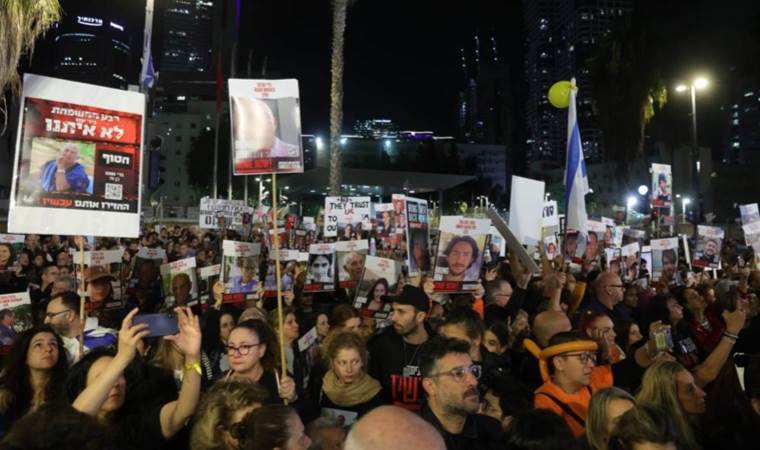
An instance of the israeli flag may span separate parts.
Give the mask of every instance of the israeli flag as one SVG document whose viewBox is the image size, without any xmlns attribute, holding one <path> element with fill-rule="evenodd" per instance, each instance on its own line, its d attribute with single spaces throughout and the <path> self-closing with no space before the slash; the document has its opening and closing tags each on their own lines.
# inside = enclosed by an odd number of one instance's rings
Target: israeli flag
<svg viewBox="0 0 760 450">
<path fill-rule="evenodd" d="M 564 182 L 566 189 L 565 195 L 566 213 L 566 228 L 576 230 L 585 239 L 588 233 L 587 217 L 585 201 L 585 195 L 589 192 L 589 188 L 586 167 L 581 142 L 579 127 L 577 118 L 576 99 L 577 88 L 574 77 L 571 82 L 569 109 L 568 114 L 568 140 L 566 156 L 566 170 Z"/>
<path fill-rule="evenodd" d="M 151 46 L 152 33 L 153 11 L 154 0 L 147 0 L 146 7 L 144 34 L 144 42 L 142 60 L 142 67 L 140 75 L 140 84 L 145 91 L 153 87 L 156 77 L 152 59 Z"/>
</svg>

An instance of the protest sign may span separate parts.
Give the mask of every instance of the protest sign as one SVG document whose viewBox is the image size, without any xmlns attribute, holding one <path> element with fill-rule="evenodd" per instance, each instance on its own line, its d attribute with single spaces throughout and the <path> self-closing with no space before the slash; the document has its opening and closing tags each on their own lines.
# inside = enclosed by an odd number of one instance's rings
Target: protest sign
<svg viewBox="0 0 760 450">
<path fill-rule="evenodd" d="M 739 205 L 742 224 L 745 225 L 756 222 L 760 222 L 760 212 L 758 209 L 758 203 Z"/>
<path fill-rule="evenodd" d="M 492 225 L 489 230 L 489 239 L 490 251 L 492 260 L 496 260 L 499 257 L 506 257 L 506 241 L 496 228 Z"/>
<path fill-rule="evenodd" d="M 143 94 L 36 75 L 26 74 L 21 102 L 8 226 L 10 232 L 104 236 L 138 237 L 140 223 L 140 181 L 145 102 Z"/>
<path fill-rule="evenodd" d="M 274 80 L 228 79 L 229 90 L 234 175 L 245 175 L 269 173 L 303 173 L 303 151 L 301 143 L 301 124 L 298 80 L 292 79 Z"/>
<path fill-rule="evenodd" d="M 510 252 L 518 258 L 521 264 L 531 273 L 535 274 L 541 271 L 535 262 L 515 237 L 504 220 L 495 209 L 490 208 L 486 210 L 486 214 L 490 219 L 493 225 L 505 239 L 507 247 L 509 248 Z"/>
<path fill-rule="evenodd" d="M 559 217 L 558 206 L 556 201 L 549 201 L 543 203 L 542 217 L 542 227 L 544 228 L 559 227 Z"/>
<path fill-rule="evenodd" d="M 515 212 L 509 215 L 509 228 L 521 244 L 534 248 L 541 239 L 543 207 L 545 182 L 516 176 L 512 176 L 511 184 L 510 211 Z"/>
<path fill-rule="evenodd" d="M 28 292 L 9 293 L 0 296 L 0 312 L 3 312 L 2 319 L 2 323 L 0 323 L 0 354 L 7 353 L 10 347 L 17 338 L 19 334 L 33 326 L 31 300 Z"/>
<path fill-rule="evenodd" d="M 405 228 L 400 228 L 396 226 L 395 210 L 392 202 L 385 204 L 373 204 L 376 241 L 375 255 L 381 257 L 385 257 L 401 261 L 403 256 L 403 251 L 402 246 L 406 237 Z"/>
<path fill-rule="evenodd" d="M 333 244 L 321 243 L 323 244 L 312 244 L 309 248 L 309 252 L 308 265 L 306 279 L 304 288 L 304 292 L 335 291 L 335 248 Z"/>
<path fill-rule="evenodd" d="M 622 264 L 625 270 L 622 276 L 624 281 L 632 281 L 639 278 L 640 266 L 641 260 L 640 255 L 641 247 L 638 242 L 634 242 L 625 245 L 621 248 Z"/>
<path fill-rule="evenodd" d="M 161 273 L 164 292 L 167 306 L 192 306 L 198 303 L 198 284 L 196 274 L 196 259 L 192 257 L 183 259 L 167 264 L 161 265 Z"/>
<path fill-rule="evenodd" d="M 367 256 L 361 281 L 358 288 L 354 306 L 359 309 L 362 316 L 380 319 L 387 319 L 391 309 L 390 304 L 383 301 L 383 297 L 391 295 L 397 291 L 399 278 L 401 273 L 398 261 L 391 260 L 391 259 Z"/>
<path fill-rule="evenodd" d="M 558 255 L 558 250 L 557 239 L 555 235 L 550 235 L 543 238 L 544 252 L 546 256 L 549 261 L 553 261 Z"/>
<path fill-rule="evenodd" d="M 244 214 L 253 214 L 253 208 L 246 205 L 244 201 L 240 200 L 215 199 L 208 197 L 204 197 L 200 199 L 199 212 L 199 221 L 198 226 L 203 229 L 218 229 L 222 228 L 227 229 L 241 230 L 243 226 Z"/>
<path fill-rule="evenodd" d="M 696 267 L 716 269 L 720 268 L 720 260 L 723 238 L 724 240 L 724 232 L 722 228 L 702 225 L 697 226 L 697 242 L 692 263 L 692 265 Z"/>
<path fill-rule="evenodd" d="M 279 252 L 281 271 L 281 288 L 283 292 L 292 289 L 294 281 L 298 273 L 297 266 L 302 260 L 305 263 L 308 259 L 308 253 L 299 252 L 298 250 L 286 249 L 280 249 Z M 277 292 L 275 265 L 275 255 L 274 251 L 269 251 L 269 261 L 264 282 L 265 297 L 275 297 Z"/>
<path fill-rule="evenodd" d="M 81 253 L 75 249 L 70 249 L 70 254 L 73 261 L 78 289 L 85 291 L 85 309 L 89 311 L 102 308 L 113 309 L 123 306 L 123 290 L 121 272 L 123 250 L 110 250 L 88 251 L 84 252 L 84 278 L 85 284 L 84 288 L 80 285 L 82 279 L 80 269 Z"/>
<path fill-rule="evenodd" d="M 652 250 L 652 279 L 656 281 L 662 280 L 668 283 L 674 282 L 678 264 L 678 250 L 679 244 L 677 236 L 672 238 L 656 239 L 650 241 L 650 245 Z"/>
<path fill-rule="evenodd" d="M 584 255 L 585 261 L 593 261 L 598 263 L 601 257 L 602 250 L 605 246 L 604 245 L 605 234 L 607 230 L 607 226 L 603 223 L 598 221 L 589 220 L 587 221 L 588 227 L 588 235 Z"/>
<path fill-rule="evenodd" d="M 249 298 L 253 297 L 258 288 L 259 268 L 259 257 L 262 244 L 224 240 L 222 245 L 223 251 L 222 266 L 222 280 L 225 286 L 223 297 L 223 303 L 240 303 Z"/>
<path fill-rule="evenodd" d="M 338 268 L 338 273 L 339 287 L 348 289 L 352 292 L 357 286 L 361 278 L 364 265 L 364 260 L 368 253 L 369 249 L 369 243 L 365 240 L 355 240 L 351 241 L 341 241 L 334 243 Z"/>
<path fill-rule="evenodd" d="M 491 223 L 490 219 L 476 219 L 459 216 L 442 216 L 440 222 L 440 236 L 436 256 L 434 276 L 434 288 L 436 292 L 469 292 L 476 289 L 482 263 L 482 257 Z"/>
<path fill-rule="evenodd" d="M 670 165 L 662 164 L 652 163 L 651 168 L 651 204 L 655 207 L 669 207 L 672 203 L 672 173 Z"/>
<path fill-rule="evenodd" d="M 25 236 L 23 235 L 9 234 L 0 234 L 0 272 L 13 269 L 13 266 L 18 262 L 18 257 L 24 246 Z M 4 252 L 2 247 L 6 247 L 7 247 Z"/>
<path fill-rule="evenodd" d="M 340 197 L 326 196 L 325 201 L 324 237 L 338 237 L 342 240 L 346 240 L 355 239 L 359 236 L 357 232 L 362 228 L 362 224 L 369 221 L 371 212 L 371 200 L 369 196 L 361 197 Z"/>
<path fill-rule="evenodd" d="M 415 276 L 422 272 L 426 272 L 430 271 L 430 254 L 429 233 L 428 208 L 427 201 L 410 197 L 406 197 L 406 206 L 407 240 L 408 245 L 407 258 L 407 265 L 409 269 L 408 276 Z"/>
</svg>

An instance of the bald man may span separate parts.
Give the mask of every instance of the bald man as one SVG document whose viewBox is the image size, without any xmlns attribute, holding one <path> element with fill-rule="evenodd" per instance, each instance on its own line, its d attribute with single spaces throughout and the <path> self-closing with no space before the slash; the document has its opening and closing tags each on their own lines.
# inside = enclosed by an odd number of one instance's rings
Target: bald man
<svg viewBox="0 0 760 450">
<path fill-rule="evenodd" d="M 381 406 L 369 412 L 356 423 L 349 433 L 345 443 L 344 450 L 384 450 L 388 449 L 401 450 L 446 450 L 442 436 L 436 431 L 434 427 L 417 415 L 402 408 L 391 406 Z"/>
<path fill-rule="evenodd" d="M 594 283 L 594 291 L 595 297 L 583 311 L 577 316 L 582 318 L 584 314 L 591 313 L 601 313 L 605 314 L 615 322 L 622 320 L 633 320 L 630 311 L 621 305 L 624 295 L 625 287 L 619 275 L 613 272 L 606 271 L 601 273 L 596 279 Z"/>
<path fill-rule="evenodd" d="M 534 319 L 532 326 L 532 334 L 531 338 L 539 347 L 543 348 L 547 347 L 551 338 L 558 333 L 572 331 L 572 325 L 570 320 L 564 313 L 559 311 L 548 310 L 538 314 Z M 541 376 L 537 359 L 531 356 L 527 356 L 523 359 L 519 369 L 519 378 L 533 391 L 543 384 L 543 380 Z"/>
<path fill-rule="evenodd" d="M 263 158 L 298 157 L 299 153 L 298 146 L 283 142 L 276 136 L 277 125 L 272 111 L 267 103 L 259 99 L 239 97 L 232 97 L 232 103 L 234 123 L 234 139 L 236 164 L 242 160 Z"/>
</svg>

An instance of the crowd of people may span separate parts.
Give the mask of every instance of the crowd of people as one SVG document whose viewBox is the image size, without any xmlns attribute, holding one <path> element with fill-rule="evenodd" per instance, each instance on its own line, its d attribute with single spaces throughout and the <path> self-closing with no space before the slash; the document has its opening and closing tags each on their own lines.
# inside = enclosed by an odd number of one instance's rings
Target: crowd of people
<svg viewBox="0 0 760 450">
<path fill-rule="evenodd" d="M 391 310 L 386 321 L 354 309 L 350 289 L 313 293 L 302 291 L 306 273 L 287 271 L 280 321 L 276 298 L 265 293 L 266 255 L 260 267 L 240 266 L 243 279 L 234 286 L 259 285 L 256 294 L 228 303 L 222 293 L 225 284 L 212 278 L 192 297 L 184 277 L 174 277 L 167 293 L 155 265 L 132 265 L 141 247 L 165 249 L 167 262 L 195 257 L 197 270 L 220 263 L 223 239 L 242 240 L 234 231 L 170 226 L 146 229 L 138 240 L 96 238 L 89 249 L 121 249 L 123 288 L 114 304 L 113 275 L 90 267 L 80 274 L 69 251 L 84 243 L 71 237 L 27 235 L 21 251 L 0 243 L 0 293 L 30 292 L 33 326 L 21 332 L 14 331 L 12 311 L 0 311 L 0 342 L 5 350 L 0 381 L 0 449 L 191 449 L 195 450 L 536 449 L 751 449 L 760 433 L 760 275 L 757 267 L 724 264 L 722 270 L 691 273 L 686 260 L 677 261 L 675 283 L 624 283 L 619 274 L 602 266 L 580 264 L 580 272 L 568 273 L 562 264 L 542 264 L 541 273 L 533 274 L 513 254 L 484 263 L 477 289 L 473 293 L 443 294 L 434 291 L 429 258 L 415 254 L 422 275 L 404 278 L 393 292 L 386 283 L 371 300 Z M 139 315 L 170 311 L 176 319 L 176 333 L 157 337 Z M 91 285 L 87 294 L 104 298 L 81 319 L 77 277 Z"/>
</svg>

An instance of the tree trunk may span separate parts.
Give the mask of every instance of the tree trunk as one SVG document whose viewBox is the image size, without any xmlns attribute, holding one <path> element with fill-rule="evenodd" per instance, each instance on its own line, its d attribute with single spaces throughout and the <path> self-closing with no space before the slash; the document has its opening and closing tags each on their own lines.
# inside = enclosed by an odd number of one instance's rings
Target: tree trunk
<svg viewBox="0 0 760 450">
<path fill-rule="evenodd" d="M 331 82 L 330 137 L 329 193 L 333 196 L 341 196 L 341 186 L 342 182 L 341 169 L 340 141 L 343 113 L 342 109 L 343 91 L 343 59 L 344 37 L 348 0 L 333 0 L 333 25 L 331 71 Z"/>
</svg>

